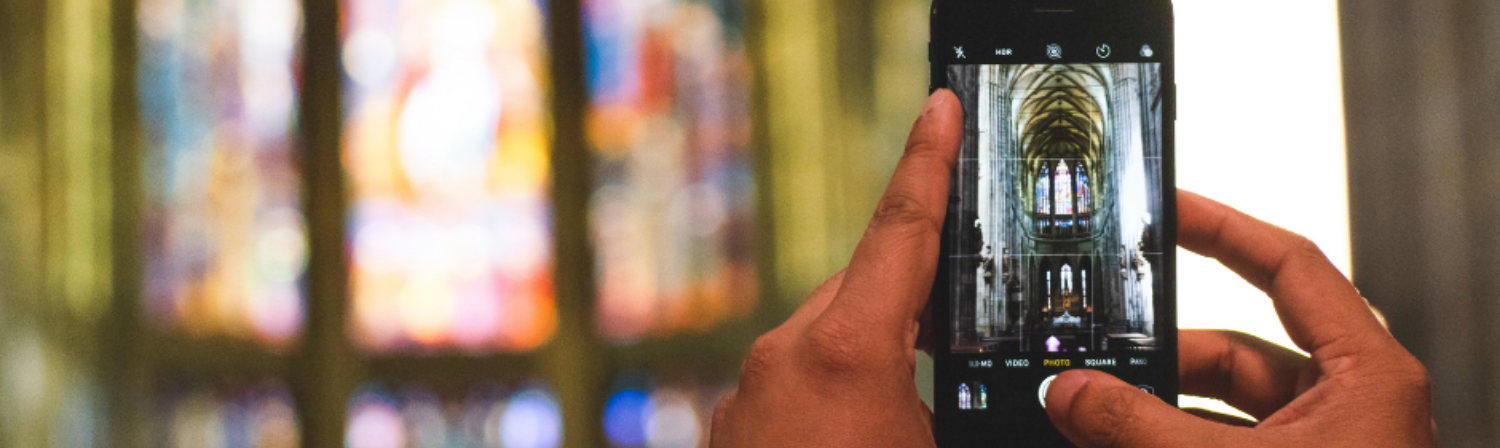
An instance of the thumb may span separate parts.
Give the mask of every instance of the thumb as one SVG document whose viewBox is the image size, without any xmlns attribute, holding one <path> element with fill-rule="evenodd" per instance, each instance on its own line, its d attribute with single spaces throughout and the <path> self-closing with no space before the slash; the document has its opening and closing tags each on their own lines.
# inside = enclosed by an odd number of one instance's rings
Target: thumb
<svg viewBox="0 0 1500 448">
<path fill-rule="evenodd" d="M 1248 429 L 1233 427 L 1197 418 L 1164 402 L 1160 399 L 1105 373 L 1087 370 L 1070 370 L 1059 374 L 1051 384 L 1046 395 L 1046 410 L 1055 426 L 1070 440 L 1082 448 L 1208 447 L 1213 446 L 1242 446 L 1249 436 Z"/>
</svg>

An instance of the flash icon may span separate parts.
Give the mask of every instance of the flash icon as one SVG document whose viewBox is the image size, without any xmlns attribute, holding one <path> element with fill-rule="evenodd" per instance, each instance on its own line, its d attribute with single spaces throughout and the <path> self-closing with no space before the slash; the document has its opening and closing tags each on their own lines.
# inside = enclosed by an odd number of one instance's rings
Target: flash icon
<svg viewBox="0 0 1500 448">
<path fill-rule="evenodd" d="M 963 49 L 963 47 L 959 46 L 958 47 L 954 47 L 954 49 L 956 53 L 956 58 L 959 59 L 964 59 L 966 58 L 965 53 Z"/>
</svg>

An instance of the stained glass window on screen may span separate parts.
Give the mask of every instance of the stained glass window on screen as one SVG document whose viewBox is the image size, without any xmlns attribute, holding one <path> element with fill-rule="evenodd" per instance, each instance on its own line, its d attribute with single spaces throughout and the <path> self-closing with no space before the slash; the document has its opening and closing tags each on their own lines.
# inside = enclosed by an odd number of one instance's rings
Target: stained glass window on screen
<svg viewBox="0 0 1500 448">
<path fill-rule="evenodd" d="M 351 250 L 351 337 L 368 350 L 444 349 L 522 351 L 542 345 L 554 331 L 556 316 L 553 294 L 548 162 L 544 12 L 537 0 L 361 0 L 344 2 L 343 66 L 346 74 L 346 113 L 345 164 L 354 197 L 348 227 Z"/>
<path fill-rule="evenodd" d="M 1058 162 L 1057 169 L 1054 175 L 1055 197 L 1055 214 L 1062 215 L 1070 215 L 1073 213 L 1072 206 L 1073 195 L 1072 178 L 1069 168 L 1062 162 Z"/>
<path fill-rule="evenodd" d="M 707 329 L 725 320 L 752 311 L 757 298 L 752 242 L 754 182 L 749 162 L 748 64 L 742 37 L 742 6 L 734 1 L 634 0 L 585 0 L 584 9 L 591 104 L 587 127 L 597 170 L 591 204 L 591 228 L 597 263 L 598 319 L 600 333 L 617 341 L 630 341 L 643 335 Z"/>
<path fill-rule="evenodd" d="M 300 332 L 305 308 L 301 285 L 306 263 L 305 229 L 299 202 L 301 185 L 294 134 L 297 88 L 295 73 L 300 32 L 300 4 L 293 0 L 143 0 L 139 5 L 139 92 L 148 150 L 146 166 L 146 308 L 154 321 L 196 336 L 215 334 L 256 339 L 275 345 L 287 344 Z"/>
<path fill-rule="evenodd" d="M 1082 165 L 1077 168 L 1078 176 L 1078 191 L 1079 213 L 1087 213 L 1091 211 L 1092 199 L 1092 194 L 1088 176 Z"/>
<path fill-rule="evenodd" d="M 1047 214 L 1049 209 L 1050 201 L 1048 191 L 1048 182 L 1050 178 L 1049 170 L 1045 167 L 1043 167 L 1037 178 L 1036 185 L 1036 202 L 1037 208 L 1036 212 L 1039 214 Z"/>
</svg>

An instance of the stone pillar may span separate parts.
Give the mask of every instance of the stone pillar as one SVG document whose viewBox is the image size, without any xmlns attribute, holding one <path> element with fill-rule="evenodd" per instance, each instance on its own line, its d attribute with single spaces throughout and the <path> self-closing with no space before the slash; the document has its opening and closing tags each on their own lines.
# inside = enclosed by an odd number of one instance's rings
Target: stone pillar
<svg viewBox="0 0 1500 448">
<path fill-rule="evenodd" d="M 949 85 L 960 101 L 964 114 L 964 136 L 961 143 L 959 164 L 952 179 L 950 194 L 958 194 L 960 200 L 957 204 L 955 221 L 948 224 L 956 227 L 958 237 L 951 249 L 956 254 L 973 254 L 979 252 L 982 235 L 974 226 L 977 215 L 978 186 L 976 179 L 979 173 L 975 161 L 979 149 L 977 122 L 966 117 L 976 117 L 977 110 L 978 65 L 950 66 L 949 73 Z M 951 306 L 954 334 L 959 345 L 976 343 L 978 336 L 976 323 L 982 303 L 975 288 L 979 282 L 977 274 L 978 263 L 974 256 L 954 259 L 951 270 L 953 277 L 949 279 L 953 288 Z"/>
<path fill-rule="evenodd" d="M 1001 250 L 997 237 L 1004 222 L 994 218 L 992 211 L 1001 199 L 997 192 L 998 174 L 993 168 L 994 151 L 996 146 L 993 124 L 994 116 L 994 93 L 993 83 L 994 71 L 992 65 L 979 68 L 979 78 L 977 82 L 978 102 L 976 109 L 978 126 L 977 156 L 978 172 L 977 178 L 979 197 L 977 201 L 977 221 L 971 225 L 980 227 L 981 239 L 977 248 L 982 257 L 976 269 L 976 297 L 977 315 L 976 322 L 981 336 L 991 336 L 997 320 L 995 314 L 995 297 L 999 288 L 1000 277 L 997 260 Z"/>
</svg>

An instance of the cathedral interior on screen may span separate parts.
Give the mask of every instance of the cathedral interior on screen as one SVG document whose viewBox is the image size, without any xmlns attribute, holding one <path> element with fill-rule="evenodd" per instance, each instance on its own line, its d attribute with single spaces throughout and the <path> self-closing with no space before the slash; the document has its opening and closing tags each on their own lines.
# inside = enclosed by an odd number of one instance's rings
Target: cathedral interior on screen
<svg viewBox="0 0 1500 448">
<path fill-rule="evenodd" d="M 949 246 L 953 353 L 1135 352 L 1156 350 L 1160 307 L 1153 302 L 1167 287 L 1162 266 L 1162 96 L 1159 64 L 1061 64 L 1057 65 L 965 65 L 949 67 L 950 86 L 961 101 L 965 114 L 965 130 L 946 232 Z"/>
</svg>

